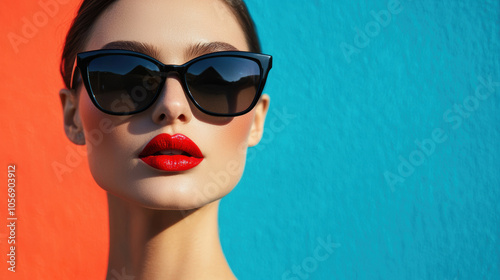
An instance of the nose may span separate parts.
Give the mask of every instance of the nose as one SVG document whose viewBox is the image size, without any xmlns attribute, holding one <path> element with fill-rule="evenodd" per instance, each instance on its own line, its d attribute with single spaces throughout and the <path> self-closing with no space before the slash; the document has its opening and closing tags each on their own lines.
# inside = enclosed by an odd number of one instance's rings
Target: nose
<svg viewBox="0 0 500 280">
<path fill-rule="evenodd" d="M 178 123 L 188 123 L 192 118 L 192 113 L 189 102 L 185 93 L 184 89 L 178 76 L 174 74 L 167 77 L 165 84 L 160 95 L 155 103 L 152 117 L 154 122 L 160 125 L 168 125 Z"/>
</svg>

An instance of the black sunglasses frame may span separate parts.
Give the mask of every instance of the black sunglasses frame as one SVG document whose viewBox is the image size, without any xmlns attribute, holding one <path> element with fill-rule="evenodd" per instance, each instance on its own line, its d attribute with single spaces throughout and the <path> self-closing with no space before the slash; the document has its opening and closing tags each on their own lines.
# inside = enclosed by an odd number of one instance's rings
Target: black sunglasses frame
<svg viewBox="0 0 500 280">
<path fill-rule="evenodd" d="M 70 89 L 75 89 L 76 85 L 75 79 L 77 69 L 81 74 L 82 80 L 92 102 L 98 109 L 107 114 L 114 115 L 133 115 L 144 111 L 151 107 L 156 101 L 162 92 L 168 74 L 173 72 L 177 73 L 181 81 L 184 91 L 193 104 L 201 111 L 206 114 L 214 116 L 227 117 L 233 117 L 243 115 L 247 113 L 253 109 L 259 100 L 266 82 L 268 74 L 272 66 L 272 56 L 258 53 L 239 51 L 229 51 L 217 52 L 203 55 L 193 59 L 182 65 L 167 65 L 147 55 L 133 51 L 116 49 L 105 49 L 78 53 L 76 56 L 71 78 Z M 260 68 L 260 78 L 254 99 L 249 107 L 245 110 L 241 112 L 224 114 L 211 112 L 206 110 L 201 106 L 197 102 L 190 91 L 186 81 L 186 74 L 189 67 L 199 61 L 214 57 L 236 57 L 248 59 L 257 63 Z M 138 110 L 127 112 L 115 112 L 104 109 L 98 103 L 90 85 L 88 67 L 91 61 L 96 58 L 111 55 L 127 55 L 142 58 L 156 65 L 161 73 L 161 82 L 155 95 L 150 104 Z"/>
</svg>

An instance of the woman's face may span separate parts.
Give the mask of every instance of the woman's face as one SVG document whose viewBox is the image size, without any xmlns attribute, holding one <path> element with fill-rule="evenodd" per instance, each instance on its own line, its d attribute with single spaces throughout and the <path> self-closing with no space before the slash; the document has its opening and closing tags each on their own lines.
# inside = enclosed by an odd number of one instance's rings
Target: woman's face
<svg viewBox="0 0 500 280">
<path fill-rule="evenodd" d="M 252 111 L 242 116 L 232 118 L 210 116 L 201 112 L 189 101 L 177 76 L 173 75 L 168 77 L 159 99 L 144 112 L 128 116 L 114 116 L 103 113 L 94 106 L 83 86 L 79 86 L 75 105 L 74 126 L 83 130 L 87 147 L 90 170 L 97 183 L 108 192 L 146 207 L 156 209 L 190 209 L 197 208 L 222 197 L 232 190 L 240 180 L 244 167 L 247 147 L 257 144 L 260 139 L 269 97 L 264 96 Z M 232 50 L 248 51 L 245 36 L 235 16 L 227 5 L 219 0 L 196 1 L 192 0 L 150 0 L 144 1 L 120 0 L 108 8 L 95 23 L 84 51 L 100 49 L 109 44 L 117 46 L 114 42 L 131 41 L 148 45 L 157 50 L 157 59 L 166 64 L 182 64 L 196 57 L 210 52 Z M 171 135 L 182 134 L 191 139 L 199 148 L 204 157 L 201 163 L 189 170 L 178 172 L 160 170 L 149 165 L 139 158 L 139 154 L 154 137 L 165 133 Z"/>
</svg>

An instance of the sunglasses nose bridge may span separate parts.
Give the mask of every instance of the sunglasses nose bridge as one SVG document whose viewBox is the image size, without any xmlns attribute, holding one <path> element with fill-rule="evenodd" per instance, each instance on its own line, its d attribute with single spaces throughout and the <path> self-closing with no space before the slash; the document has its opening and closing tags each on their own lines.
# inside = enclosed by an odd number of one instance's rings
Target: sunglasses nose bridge
<svg viewBox="0 0 500 280">
<path fill-rule="evenodd" d="M 161 70 L 161 75 L 164 79 L 173 73 L 177 74 L 182 80 L 185 72 L 185 67 L 181 65 L 162 65 Z"/>
<path fill-rule="evenodd" d="M 162 65 L 160 73 L 161 77 L 161 79 L 165 81 L 166 82 L 169 77 L 176 76 L 180 82 L 185 92 L 187 90 L 185 86 L 185 67 L 181 65 Z"/>
</svg>

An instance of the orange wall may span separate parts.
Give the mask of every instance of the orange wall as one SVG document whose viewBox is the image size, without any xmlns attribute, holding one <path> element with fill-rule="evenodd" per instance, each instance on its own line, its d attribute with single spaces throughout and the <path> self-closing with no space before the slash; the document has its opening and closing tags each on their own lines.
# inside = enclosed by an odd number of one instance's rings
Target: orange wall
<svg viewBox="0 0 500 280">
<path fill-rule="evenodd" d="M 74 145 L 66 139 L 63 131 L 62 112 L 57 91 L 63 86 L 58 70 L 59 60 L 64 37 L 80 1 L 56 0 L 36 1 L 4 1 L 0 10 L 0 105 L 0 145 L 1 153 L 0 176 L 0 256 L 0 279 L 104 279 L 106 270 L 108 247 L 107 208 L 105 193 L 94 183 L 88 170 L 86 158 L 80 154 L 86 150 Z M 8 192 L 7 169 L 9 164 L 16 164 L 16 206 L 15 210 L 16 224 L 16 273 L 9 272 L 7 260 L 10 249 L 7 243 L 10 234 L 7 227 L 8 208 L 7 201 Z M 55 164 L 66 168 L 64 174 L 58 174 L 54 169 Z"/>
</svg>

